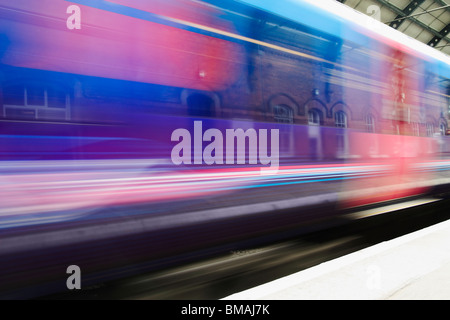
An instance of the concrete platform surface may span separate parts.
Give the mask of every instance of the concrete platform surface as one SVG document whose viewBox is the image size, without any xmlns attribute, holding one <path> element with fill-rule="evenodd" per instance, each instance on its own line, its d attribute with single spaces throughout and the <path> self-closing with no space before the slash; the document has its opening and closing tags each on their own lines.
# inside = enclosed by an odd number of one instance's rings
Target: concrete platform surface
<svg viewBox="0 0 450 320">
<path fill-rule="evenodd" d="M 407 235 L 388 241 L 367 248 L 259 286 L 225 297 L 224 300 L 289 300 L 296 299 L 303 300 L 312 299 L 361 300 L 390 299 L 399 300 L 404 299 L 435 300 L 450 299 L 450 220 L 449 220 Z"/>
</svg>

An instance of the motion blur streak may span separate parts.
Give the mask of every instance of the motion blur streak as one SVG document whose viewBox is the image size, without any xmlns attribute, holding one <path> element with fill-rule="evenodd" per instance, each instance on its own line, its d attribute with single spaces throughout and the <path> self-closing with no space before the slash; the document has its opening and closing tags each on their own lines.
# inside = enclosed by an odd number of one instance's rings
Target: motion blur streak
<svg viewBox="0 0 450 320">
<path fill-rule="evenodd" d="M 220 170 L 198 170 L 183 174 L 166 172 L 162 170 L 152 170 L 148 165 L 152 160 L 144 160 L 129 161 L 129 168 L 122 162 L 98 160 L 80 162 L 60 161 L 35 162 L 27 164 L 20 162 L 3 163 L 1 170 L 8 170 L 9 174 L 1 176 L 0 192 L 4 197 L 0 209 L 0 228 L 30 224 L 47 223 L 52 221 L 47 215 L 37 215 L 34 219 L 29 214 L 67 211 L 67 215 L 61 214 L 52 217 L 53 221 L 72 219 L 95 208 L 121 204 L 129 204 L 187 198 L 203 197 L 213 193 L 231 191 L 246 188 L 272 187 L 285 185 L 351 179 L 363 179 L 385 175 L 392 176 L 396 167 L 392 165 L 381 165 L 366 163 L 359 163 L 328 166 L 320 165 L 288 166 L 280 168 L 277 174 L 269 176 L 260 174 L 258 167 L 237 169 L 231 168 Z M 430 171 L 450 169 L 450 161 L 435 161 L 435 162 L 416 164 L 418 170 Z M 48 168 L 46 173 L 22 174 L 10 174 L 14 171 L 30 170 Z M 49 171 L 55 167 L 66 170 L 64 173 Z M 16 215 L 28 215 L 21 220 L 16 219 Z M 74 172 L 67 172 L 71 167 Z"/>
<path fill-rule="evenodd" d="M 82 289 L 86 284 L 158 269 L 230 248 L 327 227 L 331 221 L 348 221 L 347 212 L 438 194 L 450 185 L 450 150 L 448 122 L 450 113 L 450 58 L 418 44 L 388 27 L 371 30 L 364 17 L 334 0 L 309 1 L 283 0 L 72 0 L 0 0 L 0 284 L 0 297 L 32 297 L 66 289 L 65 271 L 69 265 L 80 265 L 83 275 Z"/>
</svg>

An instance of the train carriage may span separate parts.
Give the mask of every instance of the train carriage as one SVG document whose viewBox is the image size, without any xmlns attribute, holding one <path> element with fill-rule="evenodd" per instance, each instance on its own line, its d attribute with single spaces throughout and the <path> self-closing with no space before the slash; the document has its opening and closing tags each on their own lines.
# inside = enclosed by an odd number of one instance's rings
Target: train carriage
<svg viewBox="0 0 450 320">
<path fill-rule="evenodd" d="M 250 239 L 260 239 L 273 232 L 319 228 L 324 221 L 341 214 L 341 210 L 430 193 L 437 184 L 448 184 L 448 118 L 449 58 L 334 2 L 293 1 L 101 0 L 19 0 L 12 2 L 0 0 L 0 251 L 0 282 L 4 284 L 1 295 L 9 298 L 51 293 L 65 287 L 64 275 L 55 271 L 77 263 L 84 265 L 86 284 L 162 267 L 164 261 L 181 262 L 192 252 L 215 252 Z"/>
</svg>

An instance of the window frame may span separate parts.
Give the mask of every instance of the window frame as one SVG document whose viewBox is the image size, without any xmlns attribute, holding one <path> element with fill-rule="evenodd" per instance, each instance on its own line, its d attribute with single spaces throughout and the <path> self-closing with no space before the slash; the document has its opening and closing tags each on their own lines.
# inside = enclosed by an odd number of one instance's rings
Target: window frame
<svg viewBox="0 0 450 320">
<path fill-rule="evenodd" d="M 24 83 L 18 82 L 14 83 L 6 84 L 2 89 L 4 95 L 8 88 L 9 87 L 20 86 L 23 93 L 23 104 L 11 104 L 3 102 L 3 110 L 2 114 L 3 118 L 7 118 L 25 120 L 50 120 L 55 121 L 62 120 L 66 121 L 70 120 L 71 108 L 70 99 L 70 95 L 67 90 L 61 89 L 64 94 L 64 107 L 53 107 L 49 106 L 49 89 L 54 86 L 48 83 L 39 84 L 43 89 L 44 104 L 29 104 L 30 96 L 29 91 L 32 86 L 36 84 L 35 82 Z M 8 110 L 20 110 L 33 112 L 35 116 L 25 117 L 12 117 L 8 115 Z M 53 112 L 57 114 L 61 114 L 61 117 L 49 118 L 41 115 L 44 111 Z"/>
<path fill-rule="evenodd" d="M 280 123 L 293 124 L 294 122 L 294 113 L 292 108 L 284 104 L 278 104 L 274 106 L 273 107 L 273 112 L 274 120 L 276 123 Z M 278 109 L 282 109 L 287 111 L 287 116 L 279 115 L 276 110 L 280 110 Z M 285 121 L 278 121 L 280 120 L 287 120 Z"/>
<path fill-rule="evenodd" d="M 426 125 L 426 131 L 427 137 L 433 137 L 435 132 L 434 124 L 429 122 L 427 122 Z"/>
<path fill-rule="evenodd" d="M 344 111 L 340 110 L 336 112 L 335 113 L 335 126 L 338 128 L 348 128 L 348 119 L 347 115 Z"/>
<path fill-rule="evenodd" d="M 308 125 L 315 126 L 320 126 L 322 122 L 322 116 L 319 110 L 314 108 L 311 108 L 313 109 L 308 110 Z M 318 122 L 315 122 L 315 121 L 317 117 Z M 311 121 L 311 117 L 312 119 L 314 121 Z"/>
</svg>

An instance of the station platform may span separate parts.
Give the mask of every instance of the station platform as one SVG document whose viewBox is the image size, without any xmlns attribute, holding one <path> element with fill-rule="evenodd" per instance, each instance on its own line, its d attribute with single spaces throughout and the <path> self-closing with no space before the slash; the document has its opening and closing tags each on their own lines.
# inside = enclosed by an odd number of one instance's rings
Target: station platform
<svg viewBox="0 0 450 320">
<path fill-rule="evenodd" d="M 378 244 L 276 280 L 223 298 L 223 300 L 404 300 L 445 300 L 450 299 L 450 220 L 443 222 L 404 236 Z"/>
</svg>

